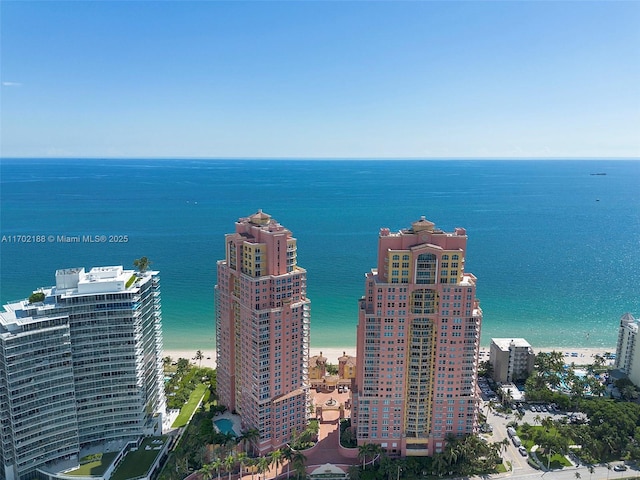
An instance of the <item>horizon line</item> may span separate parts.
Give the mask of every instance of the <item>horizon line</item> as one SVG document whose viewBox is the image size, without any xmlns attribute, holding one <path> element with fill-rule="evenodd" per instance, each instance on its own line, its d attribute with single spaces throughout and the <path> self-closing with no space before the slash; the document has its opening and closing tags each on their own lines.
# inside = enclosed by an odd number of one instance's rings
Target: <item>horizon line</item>
<svg viewBox="0 0 640 480">
<path fill-rule="evenodd" d="M 640 160 L 640 156 L 605 157 L 597 156 L 547 156 L 543 157 L 493 156 L 479 156 L 423 157 L 414 156 L 408 157 L 368 157 L 364 156 L 344 157 L 285 156 L 281 157 L 235 156 L 214 157 L 202 156 L 95 156 L 0 156 L 0 161 L 9 160 L 162 160 L 196 160 L 209 161 L 232 160 L 244 160 L 267 161 L 271 160 L 294 161 L 449 161 L 470 160 L 522 161 L 531 160 L 543 161 L 564 160 L 575 160 L 636 161 Z"/>
</svg>

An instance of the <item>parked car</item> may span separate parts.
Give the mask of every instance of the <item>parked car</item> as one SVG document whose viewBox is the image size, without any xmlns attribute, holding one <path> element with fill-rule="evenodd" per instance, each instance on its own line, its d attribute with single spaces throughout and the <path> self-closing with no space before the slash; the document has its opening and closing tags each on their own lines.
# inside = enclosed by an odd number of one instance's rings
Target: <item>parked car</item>
<svg viewBox="0 0 640 480">
<path fill-rule="evenodd" d="M 524 457 L 526 457 L 528 453 L 527 454 L 527 449 L 523 446 L 519 446 L 518 449 L 519 453 Z"/>
<path fill-rule="evenodd" d="M 619 472 L 626 471 L 627 469 L 627 467 L 626 466 L 622 464 L 617 464 L 619 465 L 615 465 L 613 469 L 614 471 Z"/>
</svg>

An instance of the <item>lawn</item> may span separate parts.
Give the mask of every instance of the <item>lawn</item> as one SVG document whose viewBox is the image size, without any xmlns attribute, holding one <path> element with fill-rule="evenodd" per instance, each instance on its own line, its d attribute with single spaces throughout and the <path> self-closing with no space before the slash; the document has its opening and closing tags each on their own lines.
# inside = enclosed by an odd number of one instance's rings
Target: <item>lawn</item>
<svg viewBox="0 0 640 480">
<path fill-rule="evenodd" d="M 172 428 L 179 428 L 185 426 L 188 422 L 191 416 L 197 407 L 201 399 L 207 390 L 207 386 L 204 384 L 198 384 L 195 389 L 190 395 L 188 400 L 181 409 L 180 413 L 176 419 L 173 423 Z"/>
<path fill-rule="evenodd" d="M 541 463 L 546 467 L 548 464 L 550 469 L 558 469 L 566 467 L 570 467 L 572 465 L 565 456 L 555 453 L 551 456 L 551 460 L 549 464 L 549 456 L 542 454 L 539 449 L 536 454 Z"/>
<path fill-rule="evenodd" d="M 153 443 L 153 441 L 161 440 L 163 442 L 167 441 L 166 437 L 148 437 L 143 440 L 138 450 L 134 451 L 130 450 L 114 472 L 110 480 L 126 480 L 146 475 L 147 472 L 161 451 L 153 449 L 164 445 L 159 443 Z M 149 451 L 145 447 L 150 447 Z"/>
<path fill-rule="evenodd" d="M 72 471 L 67 472 L 64 474 L 71 476 L 101 476 L 107 469 L 115 458 L 117 454 L 116 452 L 111 452 L 109 453 L 104 453 L 100 460 L 96 460 L 82 465 L 77 469 Z"/>
</svg>

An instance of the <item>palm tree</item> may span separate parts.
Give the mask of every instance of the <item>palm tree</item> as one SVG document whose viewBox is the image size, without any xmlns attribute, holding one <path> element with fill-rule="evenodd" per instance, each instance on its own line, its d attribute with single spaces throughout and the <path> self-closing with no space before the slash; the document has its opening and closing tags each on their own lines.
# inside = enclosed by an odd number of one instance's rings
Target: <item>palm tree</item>
<svg viewBox="0 0 640 480">
<path fill-rule="evenodd" d="M 578 472 L 576 471 L 574 475 L 576 479 L 577 480 L 578 480 L 582 477 L 581 476 L 580 472 Z"/>
<path fill-rule="evenodd" d="M 503 405 L 510 404 L 513 399 L 513 393 L 511 389 L 505 389 L 507 390 L 502 392 L 502 401 Z"/>
<path fill-rule="evenodd" d="M 231 445 L 235 445 L 236 439 L 235 435 L 229 432 L 222 434 L 222 439 L 221 444 L 226 452 L 230 454 L 233 449 Z"/>
<path fill-rule="evenodd" d="M 260 433 L 258 429 L 252 428 L 243 433 L 240 438 L 243 442 L 243 450 L 247 452 L 247 444 L 251 445 L 253 450 L 253 441 L 260 439 Z"/>
<path fill-rule="evenodd" d="M 305 455 L 299 451 L 294 451 L 292 461 L 294 469 L 298 478 L 302 477 L 303 479 L 306 475 L 306 466 L 305 468 L 306 459 Z"/>
<path fill-rule="evenodd" d="M 171 356 L 165 356 L 163 359 L 163 364 L 164 368 L 166 368 L 172 363 L 172 359 Z"/>
<path fill-rule="evenodd" d="M 294 456 L 294 452 L 291 448 L 291 447 L 287 445 L 287 447 L 282 450 L 282 455 L 283 459 L 287 461 L 287 479 L 289 479 L 290 473 L 290 467 Z"/>
<path fill-rule="evenodd" d="M 498 442 L 497 443 L 498 450 L 501 454 L 502 453 L 506 452 L 510 444 L 509 439 L 505 437 L 504 439 Z"/>
<path fill-rule="evenodd" d="M 591 480 L 592 476 L 595 471 L 595 467 L 594 469 L 593 465 L 589 465 L 588 468 L 590 475 L 590 480 Z"/>
<path fill-rule="evenodd" d="M 368 455 L 373 454 L 374 445 L 369 443 L 365 443 L 365 444 L 359 446 L 358 449 L 358 457 L 362 458 L 362 467 L 364 471 L 366 468 L 366 459 Z"/>
<path fill-rule="evenodd" d="M 199 361 L 199 367 L 201 367 L 201 361 L 204 357 L 203 353 L 201 350 L 197 350 L 197 351 L 194 358 Z"/>
<path fill-rule="evenodd" d="M 220 458 L 216 458 L 211 464 L 213 469 L 217 472 L 217 479 L 220 480 L 220 471 L 224 465 L 223 460 Z"/>
<path fill-rule="evenodd" d="M 446 462 L 447 466 L 451 466 L 457 462 L 459 453 L 458 446 L 455 441 L 448 441 L 446 445 L 445 449 L 443 453 L 443 458 Z"/>
<path fill-rule="evenodd" d="M 282 451 L 279 449 L 273 451 L 270 455 L 271 459 L 271 464 L 274 465 L 275 469 L 275 474 L 274 478 L 278 477 L 278 468 L 282 465 L 283 455 Z"/>
<path fill-rule="evenodd" d="M 258 475 L 259 474 L 264 474 L 269 470 L 271 463 L 270 457 L 266 456 L 261 456 L 258 461 L 257 466 Z"/>
<path fill-rule="evenodd" d="M 490 400 L 487 404 L 487 414 L 486 416 L 488 417 L 490 411 L 492 411 L 495 407 L 495 402 L 492 400 Z"/>
<path fill-rule="evenodd" d="M 138 268 L 139 272 L 143 273 L 148 269 L 152 262 L 148 260 L 149 259 L 145 256 L 142 257 L 133 261 L 133 265 Z"/>
<path fill-rule="evenodd" d="M 436 453 L 433 457 L 432 466 L 433 471 L 431 472 L 435 475 L 439 477 L 443 475 L 446 471 L 448 464 L 447 460 L 445 459 L 444 454 L 440 453 Z"/>
<path fill-rule="evenodd" d="M 214 469 L 213 464 L 206 464 L 197 472 L 201 474 L 201 476 L 202 480 L 212 480 L 214 476 Z"/>
<path fill-rule="evenodd" d="M 239 469 L 240 467 L 239 474 L 239 478 L 242 478 L 244 466 L 248 461 L 249 460 L 248 456 L 245 452 L 241 452 L 236 455 L 236 462 L 239 463 Z"/>
<path fill-rule="evenodd" d="M 233 471 L 235 466 L 236 460 L 233 454 L 229 454 L 224 460 L 224 466 L 228 473 L 228 476 L 229 480 L 231 480 L 231 475 Z"/>
</svg>

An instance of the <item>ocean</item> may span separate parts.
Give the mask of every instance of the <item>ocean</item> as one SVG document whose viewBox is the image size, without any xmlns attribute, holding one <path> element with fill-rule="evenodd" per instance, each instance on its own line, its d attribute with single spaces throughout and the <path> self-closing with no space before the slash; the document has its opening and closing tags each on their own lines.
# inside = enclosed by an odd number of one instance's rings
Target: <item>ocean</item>
<svg viewBox="0 0 640 480">
<path fill-rule="evenodd" d="M 311 347 L 355 347 L 357 301 L 364 291 L 364 274 L 376 265 L 377 234 L 382 226 L 397 232 L 423 216 L 448 232 L 458 226 L 466 228 L 469 239 L 465 270 L 478 276 L 478 294 L 484 314 L 481 344 L 488 345 L 492 337 L 524 337 L 535 347 L 572 347 L 615 348 L 619 319 L 625 312 L 640 313 L 640 162 L 608 160 L 428 160 L 277 160 L 1 159 L 0 164 L 0 298 L 3 303 L 28 296 L 36 288 L 53 284 L 56 269 L 80 266 L 117 265 L 133 268 L 132 260 L 146 255 L 161 274 L 164 339 L 166 349 L 212 348 L 215 342 L 213 292 L 216 281 L 216 261 L 224 256 L 224 234 L 234 231 L 234 221 L 262 209 L 290 229 L 298 240 L 298 264 L 308 270 L 308 294 L 312 302 Z M 62 242 L 57 236 L 93 236 L 98 242 Z M 20 243 L 18 235 L 40 236 L 38 242 Z"/>
</svg>

